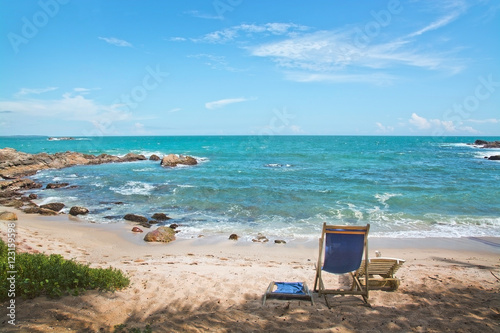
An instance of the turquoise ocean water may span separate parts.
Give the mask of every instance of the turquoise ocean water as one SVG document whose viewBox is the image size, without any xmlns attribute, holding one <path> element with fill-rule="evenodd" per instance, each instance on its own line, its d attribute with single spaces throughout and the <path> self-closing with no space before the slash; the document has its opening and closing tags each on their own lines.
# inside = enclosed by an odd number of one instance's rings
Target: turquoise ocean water
<svg viewBox="0 0 500 333">
<path fill-rule="evenodd" d="M 371 237 L 453 237 L 500 236 L 500 162 L 487 160 L 483 156 L 500 155 L 500 149 L 484 149 L 468 145 L 476 139 L 471 137 L 375 137 L 353 136 L 200 136 L 196 137 L 90 137 L 69 141 L 50 141 L 45 137 L 0 137 L 0 148 L 9 147 L 28 153 L 72 151 L 94 154 L 124 155 L 129 152 L 161 156 L 171 153 L 191 155 L 198 159 L 199 165 L 187 167 L 164 168 L 157 162 L 150 161 L 92 166 L 77 166 L 60 170 L 48 170 L 40 172 L 31 178 L 44 184 L 51 182 L 69 182 L 74 188 L 34 191 L 40 196 L 36 203 L 63 202 L 68 208 L 74 205 L 86 206 L 92 212 L 83 219 L 101 223 L 124 223 L 122 217 L 129 212 L 148 216 L 163 211 L 173 218 L 172 222 L 182 225 L 178 238 L 191 238 L 200 235 L 226 237 L 233 232 L 249 240 L 260 232 L 268 237 L 288 240 L 317 238 L 323 221 L 333 224 L 372 224 Z M 477 137 L 489 141 L 500 140 L 499 137 Z"/>
</svg>

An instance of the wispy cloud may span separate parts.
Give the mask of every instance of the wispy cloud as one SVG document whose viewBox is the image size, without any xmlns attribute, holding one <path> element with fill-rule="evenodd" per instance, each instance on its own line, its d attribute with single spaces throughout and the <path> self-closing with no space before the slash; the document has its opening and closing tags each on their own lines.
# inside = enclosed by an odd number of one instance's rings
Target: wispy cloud
<svg viewBox="0 0 500 333">
<path fill-rule="evenodd" d="M 114 37 L 97 37 L 101 40 L 103 40 L 109 44 L 121 47 L 132 47 L 134 46 L 130 43 L 124 40 L 119 39 Z"/>
<path fill-rule="evenodd" d="M 225 56 L 221 56 L 209 54 L 197 54 L 195 55 L 190 55 L 187 57 L 191 58 L 202 59 L 204 62 L 204 64 L 215 70 L 224 70 L 232 72 L 238 72 L 245 71 L 242 69 L 238 69 L 234 67 L 230 66 Z"/>
<path fill-rule="evenodd" d="M 14 95 L 14 96 L 19 98 L 27 95 L 31 95 L 33 94 L 37 95 L 52 91 L 59 89 L 56 87 L 47 87 L 45 88 L 33 88 L 35 89 L 29 88 L 23 88 L 18 92 Z"/>
<path fill-rule="evenodd" d="M 296 32 L 308 31 L 309 27 L 302 25 L 290 23 L 268 23 L 260 25 L 252 24 L 243 24 L 212 32 L 205 35 L 200 38 L 191 39 L 195 42 L 216 43 L 224 43 L 235 40 L 239 37 L 243 36 L 247 38 L 258 34 L 259 35 L 275 36 L 292 34 Z"/>
<path fill-rule="evenodd" d="M 311 78 L 316 77 L 318 81 L 325 81 L 325 77 L 332 77 L 332 82 L 357 81 L 362 77 L 361 73 L 376 74 L 373 70 L 392 69 L 401 66 L 414 67 L 429 70 L 443 70 L 453 74 L 462 70 L 463 66 L 459 60 L 451 58 L 449 54 L 442 54 L 438 52 L 422 51 L 413 45 L 411 41 L 399 38 L 385 42 L 362 44 L 357 40 L 356 32 L 352 30 L 336 30 L 334 31 L 321 31 L 310 33 L 280 41 L 263 44 L 248 48 L 253 56 L 271 58 L 279 67 L 289 70 L 309 71 Z M 386 78 L 391 75 L 378 73 Z M 287 78 L 293 78 L 289 74 Z"/>
<path fill-rule="evenodd" d="M 185 14 L 198 18 L 214 20 L 214 19 L 219 20 L 223 19 L 223 17 L 222 16 L 205 13 L 195 10 L 191 10 L 193 11 L 189 11 L 185 12 Z"/>
<path fill-rule="evenodd" d="M 187 41 L 187 39 L 183 37 L 172 37 L 168 39 L 169 41 L 180 42 Z"/>
<path fill-rule="evenodd" d="M 468 122 L 481 124 L 488 123 L 497 124 L 495 123 L 500 123 L 500 119 L 491 118 L 489 119 L 471 119 L 465 120 Z"/>
<path fill-rule="evenodd" d="M 6 114 L 15 113 L 13 111 L 5 110 L 1 111 L 0 110 L 0 114 Z"/>
<path fill-rule="evenodd" d="M 219 108 L 221 108 L 230 104 L 238 103 L 243 102 L 250 100 L 251 99 L 243 98 L 232 98 L 228 99 L 223 99 L 206 103 L 205 106 L 207 109 L 211 110 Z"/>
<path fill-rule="evenodd" d="M 120 105 L 106 105 L 97 103 L 90 99 L 85 98 L 82 94 L 64 93 L 60 98 L 54 99 L 45 99 L 35 98 L 0 101 L 0 109 L 9 110 L 12 112 L 29 116 L 38 116 L 50 118 L 55 118 L 65 120 L 80 120 L 92 122 L 110 122 L 131 119 L 131 113 L 121 110 Z"/>
</svg>

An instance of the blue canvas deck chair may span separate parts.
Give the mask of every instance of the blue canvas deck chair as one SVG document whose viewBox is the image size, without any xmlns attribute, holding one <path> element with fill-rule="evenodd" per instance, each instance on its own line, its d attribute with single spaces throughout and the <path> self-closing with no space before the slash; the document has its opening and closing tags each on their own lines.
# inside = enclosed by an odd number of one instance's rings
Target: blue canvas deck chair
<svg viewBox="0 0 500 333">
<path fill-rule="evenodd" d="M 370 225 L 362 226 L 335 226 L 324 223 L 322 233 L 320 240 L 318 262 L 316 268 L 316 274 L 314 288 L 314 292 L 318 291 L 319 296 L 324 295 L 326 304 L 330 308 L 326 294 L 343 295 L 358 295 L 362 296 L 364 301 L 368 304 L 368 284 L 361 284 L 358 274 L 356 274 L 362 263 L 365 266 L 363 270 L 368 277 L 368 254 L 367 237 Z M 335 274 L 350 274 L 353 279 L 352 287 L 348 290 L 342 289 L 330 289 L 326 288 L 323 282 L 322 275 L 322 271 Z"/>
</svg>

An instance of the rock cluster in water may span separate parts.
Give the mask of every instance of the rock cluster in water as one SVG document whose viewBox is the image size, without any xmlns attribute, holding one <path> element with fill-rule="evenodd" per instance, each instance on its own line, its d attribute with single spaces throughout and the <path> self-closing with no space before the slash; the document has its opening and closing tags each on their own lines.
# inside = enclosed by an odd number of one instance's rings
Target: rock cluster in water
<svg viewBox="0 0 500 333">
<path fill-rule="evenodd" d="M 122 157 L 104 154 L 98 156 L 74 152 L 66 152 L 51 154 L 44 153 L 32 154 L 17 151 L 11 148 L 2 148 L 0 152 L 0 205 L 18 208 L 29 214 L 52 215 L 58 215 L 65 206 L 65 203 L 51 203 L 39 206 L 31 201 L 38 198 L 36 194 L 23 195 L 23 191 L 40 188 L 44 186 L 24 177 L 33 175 L 38 171 L 48 169 L 59 169 L 79 165 L 95 165 L 107 163 L 117 163 L 139 161 L 148 159 L 143 155 L 130 153 Z M 170 154 L 161 159 L 155 155 L 151 156 L 150 161 L 161 161 L 161 166 L 174 167 L 180 164 L 189 165 L 197 165 L 196 159 L 190 156 Z M 144 240 L 149 241 L 169 242 L 175 239 L 175 229 L 177 225 L 173 224 L 169 227 L 161 227 L 147 234 Z M 124 217 L 125 220 L 139 222 L 142 226 L 150 228 L 152 224 L 171 219 L 165 213 L 157 213 L 152 216 L 152 220 L 136 214 L 129 214 Z M 88 214 L 89 210 L 85 207 L 75 206 L 70 208 L 69 214 L 75 216 Z M 71 187 L 69 183 L 50 183 L 45 185 L 45 189 L 62 189 Z M 69 139 L 62 138 L 56 140 Z"/>
<path fill-rule="evenodd" d="M 479 146 L 482 148 L 500 148 L 500 141 L 490 141 L 490 142 L 483 140 L 477 140 L 471 145 Z M 492 160 L 500 160 L 500 155 L 491 155 L 493 156 L 489 156 L 485 157 L 485 159 Z"/>
</svg>

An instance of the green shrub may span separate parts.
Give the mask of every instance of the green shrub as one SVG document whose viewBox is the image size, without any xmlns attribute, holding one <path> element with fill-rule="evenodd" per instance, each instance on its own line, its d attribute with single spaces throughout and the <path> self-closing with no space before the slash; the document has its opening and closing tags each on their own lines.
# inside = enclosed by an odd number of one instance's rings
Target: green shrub
<svg viewBox="0 0 500 333">
<path fill-rule="evenodd" d="M 64 259 L 61 255 L 51 254 L 53 255 L 22 253 L 17 253 L 15 257 L 15 284 L 16 288 L 15 293 L 16 297 L 21 296 L 27 298 L 33 298 L 41 295 L 45 295 L 49 297 L 58 297 L 67 294 L 77 295 L 86 290 L 95 289 L 106 291 L 112 291 L 127 287 L 131 281 L 124 275 L 122 271 L 110 267 L 105 269 L 97 268 L 91 268 L 87 265 L 80 264 L 73 261 Z M 8 272 L 14 269 L 9 269 L 8 256 L 8 247 L 0 238 L 0 300 L 3 301 L 8 299 L 9 290 L 10 284 Z"/>
</svg>

